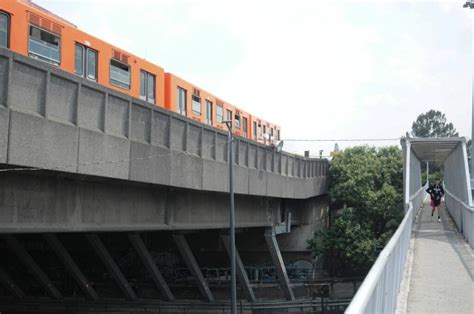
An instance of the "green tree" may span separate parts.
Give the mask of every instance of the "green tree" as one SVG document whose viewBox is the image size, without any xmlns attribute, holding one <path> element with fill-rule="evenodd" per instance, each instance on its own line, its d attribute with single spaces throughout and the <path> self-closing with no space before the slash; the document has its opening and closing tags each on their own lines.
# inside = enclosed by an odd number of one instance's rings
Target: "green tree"
<svg viewBox="0 0 474 314">
<path fill-rule="evenodd" d="M 458 133 L 454 127 L 452 123 L 448 123 L 445 114 L 439 111 L 431 110 L 427 112 L 419 115 L 412 125 L 412 129 L 411 134 L 414 137 L 426 138 L 429 137 L 454 137 L 458 136 Z"/>
<path fill-rule="evenodd" d="M 372 147 L 361 146 L 347 149 L 334 155 L 329 172 L 329 195 L 332 208 L 344 208 L 341 213 L 336 216 L 334 223 L 328 230 L 316 232 L 313 239 L 309 241 L 309 247 L 315 255 L 323 254 L 331 260 L 329 264 L 338 266 L 331 270 L 336 274 L 357 274 L 369 268 L 375 258 L 375 247 L 383 246 L 396 229 L 403 216 L 403 166 L 401 150 L 395 146 L 377 149 Z"/>
<path fill-rule="evenodd" d="M 345 206 L 354 208 L 360 221 L 370 221 L 371 229 L 377 237 L 386 232 L 388 227 L 387 223 L 392 224 L 392 219 L 399 220 L 399 214 L 403 206 L 403 163 L 400 149 L 394 146 L 377 149 L 365 146 L 346 149 L 343 153 L 335 156 L 331 163 L 329 174 L 330 183 L 329 190 L 330 199 L 334 208 L 341 208 Z"/>
<path fill-rule="evenodd" d="M 329 263 L 330 271 L 331 274 L 347 275 L 356 275 L 367 271 L 375 260 L 375 249 L 378 243 L 373 238 L 367 226 L 359 223 L 353 208 L 344 208 L 331 228 L 316 232 L 314 238 L 308 241 L 308 248 L 312 251 L 314 256 L 323 254 L 330 258 L 335 263 Z"/>
</svg>

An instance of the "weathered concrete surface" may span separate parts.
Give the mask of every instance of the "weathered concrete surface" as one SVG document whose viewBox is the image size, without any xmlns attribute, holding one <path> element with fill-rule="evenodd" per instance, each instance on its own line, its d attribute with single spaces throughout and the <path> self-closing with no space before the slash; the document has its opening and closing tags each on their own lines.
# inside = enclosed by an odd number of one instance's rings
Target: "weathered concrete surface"
<svg viewBox="0 0 474 314">
<path fill-rule="evenodd" d="M 109 231 L 152 230 L 214 229 L 228 228 L 228 197 L 225 193 L 198 191 L 187 189 L 180 189 L 140 183 L 132 183 L 128 181 L 85 176 L 80 178 L 76 175 L 65 173 L 24 171 L 17 173 L 4 171 L 0 177 L 0 233 L 33 232 Z M 236 226 L 240 228 L 247 227 L 266 227 L 282 222 L 282 212 L 291 210 L 295 225 L 310 224 L 310 231 L 304 234 L 309 234 L 314 228 L 311 220 L 315 218 L 315 212 L 328 205 L 326 198 L 322 197 L 284 202 L 281 199 L 247 195 L 236 195 Z"/>
<path fill-rule="evenodd" d="M 7 159 L 8 138 L 9 122 L 9 114 L 8 110 L 0 105 L 0 163 L 5 163 Z"/>
<path fill-rule="evenodd" d="M 203 191 L 228 192 L 227 133 L 209 127 L 182 116 L 67 73 L 45 63 L 22 56 L 0 48 L 0 164 L 33 167 L 72 173 L 170 186 Z M 323 159 L 312 159 L 276 151 L 272 148 L 241 138 L 236 138 L 233 143 L 235 158 L 235 193 L 281 198 L 297 198 L 304 199 L 325 194 L 327 190 L 326 180 L 328 161 Z"/>
<path fill-rule="evenodd" d="M 302 202 L 298 200 L 287 203 L 290 209 L 295 208 L 300 208 L 297 210 L 291 210 L 292 216 L 292 227 L 291 232 L 278 235 L 278 241 L 281 250 L 287 252 L 307 252 L 307 241 L 313 238 L 315 232 L 324 228 L 327 226 L 329 217 L 329 200 L 326 194 L 306 200 Z"/>
<path fill-rule="evenodd" d="M 419 215 L 414 233 L 414 245 L 410 279 L 409 290 L 400 292 L 400 297 L 408 294 L 406 309 L 407 313 L 472 313 L 474 306 L 474 284 L 473 280 L 474 260 L 473 252 L 459 234 L 454 231 L 454 225 L 443 207 L 442 212 L 442 224 L 437 221 L 437 217 L 431 218 L 431 209 L 427 203 Z M 398 313 L 404 313 L 403 306 L 399 301 Z"/>
</svg>

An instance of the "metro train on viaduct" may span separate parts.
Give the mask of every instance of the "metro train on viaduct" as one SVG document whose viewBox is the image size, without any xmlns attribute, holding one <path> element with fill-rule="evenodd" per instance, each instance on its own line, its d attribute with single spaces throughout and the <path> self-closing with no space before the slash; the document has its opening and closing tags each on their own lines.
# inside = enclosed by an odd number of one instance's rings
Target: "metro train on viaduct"
<svg viewBox="0 0 474 314">
<path fill-rule="evenodd" d="M 171 73 L 165 72 L 164 68 L 149 62 L 80 30 L 73 24 L 28 0 L 0 0 L 0 46 L 29 57 L 41 60 L 61 69 L 89 80 L 180 114 L 192 119 L 219 129 L 226 129 L 225 121 L 232 121 L 233 134 L 264 144 L 271 145 L 280 140 L 280 127 L 253 115 L 190 83 Z"/>
</svg>

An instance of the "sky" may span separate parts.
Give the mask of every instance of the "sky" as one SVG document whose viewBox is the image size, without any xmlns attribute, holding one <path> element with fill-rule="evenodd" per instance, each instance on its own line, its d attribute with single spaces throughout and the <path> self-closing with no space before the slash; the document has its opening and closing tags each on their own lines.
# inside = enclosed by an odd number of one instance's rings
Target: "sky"
<svg viewBox="0 0 474 314">
<path fill-rule="evenodd" d="M 474 10 L 462 9 L 463 0 L 431 1 L 426 0 L 412 1 L 341 1 L 337 0 L 303 1 L 296 0 L 272 1 L 157 0 L 153 1 L 33 0 L 38 4 L 68 20 L 87 32 L 154 63 L 227 101 L 249 112 L 280 125 L 283 139 L 324 139 L 397 138 L 411 130 L 411 125 L 418 115 L 432 109 L 443 111 L 462 136 L 471 137 L 471 101 L 473 62 L 473 22 Z M 315 156 L 322 148 L 324 156 L 333 150 L 335 142 L 295 142 L 285 141 L 283 150 L 300 153 L 307 149 Z M 399 140 L 376 142 L 337 142 L 340 148 L 367 143 L 371 145 L 398 145 Z"/>
</svg>

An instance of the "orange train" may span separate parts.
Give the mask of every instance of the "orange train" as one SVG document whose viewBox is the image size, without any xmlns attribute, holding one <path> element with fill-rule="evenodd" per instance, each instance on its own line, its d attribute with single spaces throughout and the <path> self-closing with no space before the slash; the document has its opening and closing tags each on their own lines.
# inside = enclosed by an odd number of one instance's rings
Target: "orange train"
<svg viewBox="0 0 474 314">
<path fill-rule="evenodd" d="M 186 116 L 192 119 L 219 129 L 227 129 L 223 121 L 232 121 L 233 131 L 236 135 L 265 144 L 273 144 L 280 139 L 280 127 L 254 116 L 173 74 L 165 72 L 163 68 L 149 62 L 103 41 L 80 30 L 73 24 L 28 0 L 0 0 L 0 47 L 7 48 L 18 53 L 49 63 L 64 70 L 118 91 Z"/>
</svg>

